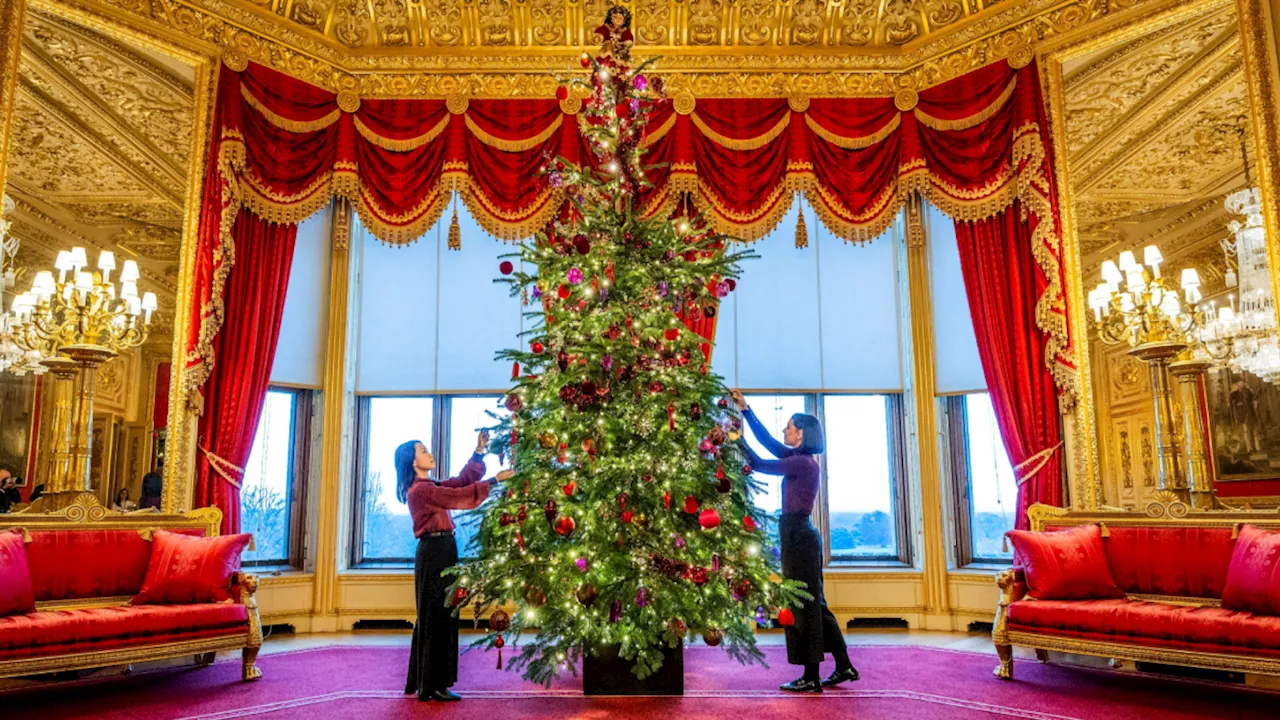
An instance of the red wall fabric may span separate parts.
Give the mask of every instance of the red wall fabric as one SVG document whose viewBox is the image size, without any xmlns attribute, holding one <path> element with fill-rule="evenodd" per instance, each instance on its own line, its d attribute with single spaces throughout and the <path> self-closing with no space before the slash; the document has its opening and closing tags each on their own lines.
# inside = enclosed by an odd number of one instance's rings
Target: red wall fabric
<svg viewBox="0 0 1280 720">
<path fill-rule="evenodd" d="M 203 389 L 204 409 L 199 421 L 197 471 L 194 493 L 196 507 L 216 506 L 223 511 L 222 534 L 236 533 L 240 527 L 239 478 L 250 453 L 264 403 L 282 317 L 297 228 L 295 224 L 274 224 L 241 210 L 232 229 L 236 262 L 229 274 L 226 286 L 227 311 L 223 326 L 214 342 L 217 360 Z"/>
<path fill-rule="evenodd" d="M 1057 506 L 1063 505 L 1061 434 L 1057 386 L 1045 355 L 1046 339 L 1035 318 L 1042 311 L 1042 291 L 1048 281 L 1033 256 L 1032 237 L 1038 220 L 1033 217 L 1022 220 L 1020 202 L 990 219 L 955 223 L 963 276 L 984 376 L 1004 445 L 1015 468 L 1030 463 L 1019 470 L 1016 528 L 1029 528 L 1026 509 L 1036 502 Z M 1049 454 L 1045 462 L 1032 474 L 1039 453 Z"/>
</svg>

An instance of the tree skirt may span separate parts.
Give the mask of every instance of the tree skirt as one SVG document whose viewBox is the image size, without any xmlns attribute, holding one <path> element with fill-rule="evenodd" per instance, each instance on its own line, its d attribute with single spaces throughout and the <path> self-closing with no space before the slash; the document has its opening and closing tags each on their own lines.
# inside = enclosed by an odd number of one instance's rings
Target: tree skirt
<svg viewBox="0 0 1280 720">
<path fill-rule="evenodd" d="M 797 696 L 777 691 L 777 685 L 798 675 L 798 668 L 787 665 L 783 647 L 763 647 L 772 668 L 741 667 L 715 648 L 687 648 L 684 698 L 585 698 L 579 678 L 565 677 L 548 689 L 526 683 L 513 673 L 495 670 L 495 654 L 472 651 L 461 656 L 457 691 L 468 699 L 456 704 L 423 703 L 402 694 L 408 648 L 347 646 L 264 655 L 258 660 L 265 677 L 256 683 L 239 683 L 239 659 L 222 660 L 211 667 L 160 670 L 118 677 L 46 685 L 0 693 L 4 717 L 58 720 L 66 718 L 226 720 L 250 716 L 266 720 L 427 717 L 448 719 L 515 720 L 526 718 L 681 718 L 746 718 L 842 717 L 872 720 L 1025 718 L 1031 720 L 1173 720 L 1274 718 L 1280 695 L 1236 686 L 1147 675 L 1055 666 L 1020 660 L 1016 664 L 1017 681 L 1001 681 L 990 674 L 998 660 L 990 654 L 917 647 L 855 646 L 849 649 L 863 679 L 817 696 Z"/>
</svg>

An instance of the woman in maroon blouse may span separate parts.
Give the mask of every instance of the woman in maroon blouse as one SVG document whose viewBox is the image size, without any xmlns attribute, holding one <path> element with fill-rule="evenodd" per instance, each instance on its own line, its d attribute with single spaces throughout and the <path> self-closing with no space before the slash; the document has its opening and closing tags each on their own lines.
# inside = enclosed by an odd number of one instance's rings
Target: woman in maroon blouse
<svg viewBox="0 0 1280 720">
<path fill-rule="evenodd" d="M 500 482 L 514 475 L 510 470 L 498 473 L 495 480 L 481 481 L 485 470 L 483 456 L 488 443 L 488 434 L 481 432 L 476 451 L 458 477 L 441 482 L 431 479 L 430 472 L 436 468 L 434 458 L 420 441 L 405 442 L 396 449 L 397 497 L 408 505 L 418 543 L 415 561 L 415 584 L 417 607 L 405 693 L 417 695 L 419 700 L 456 701 L 462 699 L 448 689 L 457 681 L 458 621 L 445 600 L 450 580 L 442 576 L 443 571 L 457 564 L 458 552 L 449 511 L 476 508 L 490 495 L 502 492 Z"/>
<path fill-rule="evenodd" d="M 802 678 L 781 685 L 781 689 L 788 691 L 821 693 L 823 688 L 858 679 L 858 673 L 849 660 L 846 644 L 838 622 L 827 606 L 823 591 L 823 554 L 820 536 L 809 520 L 820 483 L 820 468 L 815 456 L 825 451 L 823 431 L 819 421 L 811 415 L 795 414 L 786 426 L 782 443 L 774 439 L 748 406 L 741 393 L 735 390 L 732 396 L 759 443 L 778 459 L 762 459 L 742 437 L 739 443 L 755 471 L 782 476 L 782 513 L 779 521 L 782 573 L 785 578 L 804 582 L 813 598 L 794 611 L 795 623 L 785 629 L 788 663 L 805 667 Z M 825 679 L 819 679 L 819 666 L 825 653 L 831 653 L 836 662 L 836 670 Z"/>
</svg>

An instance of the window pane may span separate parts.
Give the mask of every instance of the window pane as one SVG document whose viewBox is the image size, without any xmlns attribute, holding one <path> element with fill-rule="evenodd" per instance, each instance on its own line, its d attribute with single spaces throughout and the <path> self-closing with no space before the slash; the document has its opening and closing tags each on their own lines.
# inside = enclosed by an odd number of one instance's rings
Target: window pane
<svg viewBox="0 0 1280 720">
<path fill-rule="evenodd" d="M 294 445 L 295 394 L 290 392 L 268 391 L 250 457 L 245 467 L 240 500 L 242 531 L 254 535 L 254 549 L 245 551 L 243 559 L 246 564 L 284 563 L 289 560 L 289 536 L 292 487 L 292 456 Z"/>
<path fill-rule="evenodd" d="M 781 443 L 783 436 L 783 431 L 794 414 L 805 412 L 805 401 L 803 395 L 746 395 L 745 399 L 758 418 L 770 432 L 774 439 Z M 776 520 L 781 511 L 781 489 L 783 477 L 757 473 L 752 477 L 764 487 L 763 492 L 753 497 L 754 504 Z M 752 449 L 762 457 L 769 458 L 773 457 L 756 438 L 748 426 L 745 432 L 745 436 Z M 770 534 L 774 545 L 778 542 L 776 522 L 770 526 Z"/>
<path fill-rule="evenodd" d="M 1012 559 L 1012 550 L 1004 551 L 1002 540 L 1004 533 L 1015 527 L 1017 487 L 1012 467 L 1003 444 L 995 418 L 989 395 L 982 393 L 966 395 L 967 427 L 969 454 L 968 459 L 971 481 L 970 498 L 972 547 L 971 554 L 974 559 Z"/>
<path fill-rule="evenodd" d="M 432 441 L 434 399 L 430 397 L 405 397 L 401 398 L 371 398 L 369 402 L 369 418 L 367 472 L 364 483 L 362 557 L 366 560 L 407 560 L 411 563 L 417 549 L 408 508 L 395 497 L 397 480 L 394 459 L 395 450 L 400 444 L 412 440 L 420 441 L 430 449 Z"/>
<path fill-rule="evenodd" d="M 881 395 L 832 395 L 823 397 L 827 448 L 827 485 L 829 500 L 830 548 L 833 558 L 897 558 L 898 552 L 890 460 L 890 447 L 886 411 L 886 397 Z"/>
<path fill-rule="evenodd" d="M 495 425 L 499 421 L 487 413 L 492 412 L 500 418 L 505 418 L 510 413 L 499 403 L 500 395 L 479 397 L 453 397 L 450 402 L 449 477 L 455 477 L 460 474 L 475 450 L 479 429 Z M 466 511 L 454 513 L 457 544 L 461 556 L 470 557 L 469 546 L 477 530 L 478 514 L 462 518 Z M 486 478 L 491 478 L 500 470 L 510 466 L 509 457 L 500 458 L 489 453 L 485 458 Z"/>
</svg>

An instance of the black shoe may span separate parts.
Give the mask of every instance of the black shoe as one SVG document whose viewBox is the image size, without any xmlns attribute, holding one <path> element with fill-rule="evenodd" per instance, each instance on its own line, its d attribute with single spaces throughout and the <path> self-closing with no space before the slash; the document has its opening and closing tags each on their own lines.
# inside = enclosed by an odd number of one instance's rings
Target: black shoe
<svg viewBox="0 0 1280 720">
<path fill-rule="evenodd" d="M 843 669 L 837 669 L 826 678 L 821 681 L 822 687 L 833 687 L 847 681 L 851 682 L 859 679 L 858 671 L 853 666 Z"/>
<path fill-rule="evenodd" d="M 781 685 L 780 689 L 784 691 L 802 693 L 823 693 L 822 684 L 817 680 L 809 680 L 802 678 Z"/>
<path fill-rule="evenodd" d="M 418 698 L 421 701 L 458 702 L 463 698 L 447 689 L 431 690 L 427 693 L 419 693 Z"/>
</svg>

